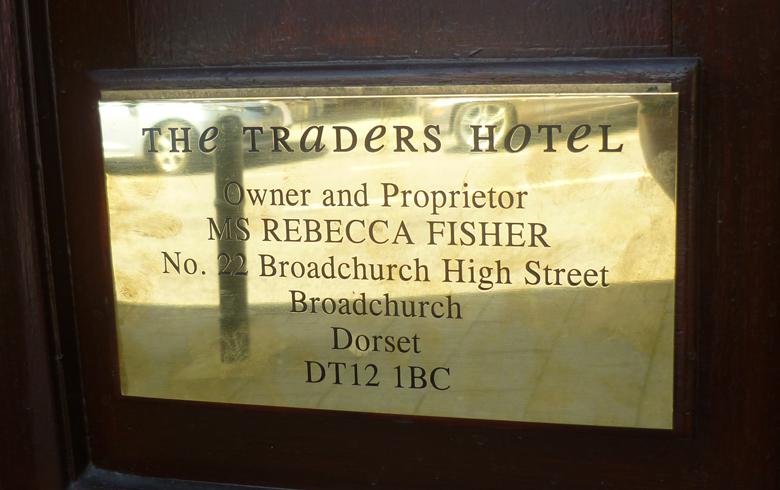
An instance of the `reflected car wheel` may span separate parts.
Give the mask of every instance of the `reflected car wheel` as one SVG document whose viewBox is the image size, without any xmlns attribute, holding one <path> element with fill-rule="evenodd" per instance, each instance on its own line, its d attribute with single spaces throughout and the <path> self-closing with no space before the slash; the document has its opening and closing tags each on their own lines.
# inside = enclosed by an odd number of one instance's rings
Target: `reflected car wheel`
<svg viewBox="0 0 780 490">
<path fill-rule="evenodd" d="M 674 202 L 676 189 L 677 153 L 676 139 L 677 125 L 668 123 L 676 117 L 676 107 L 674 103 L 646 105 L 640 102 L 638 117 L 638 123 L 640 142 L 647 168 L 658 184 Z"/>
<path fill-rule="evenodd" d="M 496 149 L 510 128 L 514 118 L 513 109 L 505 104 L 490 102 L 481 102 L 464 105 L 458 110 L 455 120 L 455 132 L 460 145 L 472 147 L 474 135 L 472 126 L 495 126 L 494 133 L 494 141 Z M 483 151 L 488 149 L 489 143 L 485 140 L 480 140 L 479 147 Z M 479 134 L 487 137 L 487 129 L 482 129 Z"/>
<path fill-rule="evenodd" d="M 148 153 L 151 161 L 158 171 L 168 174 L 175 174 L 182 173 L 188 166 L 192 159 L 193 152 L 182 152 L 184 151 L 171 152 L 172 144 L 170 128 L 193 127 L 190 123 L 180 120 L 170 120 L 159 123 L 155 126 L 161 128 L 161 134 L 156 136 L 156 146 L 158 151 Z M 190 147 L 192 150 L 192 142 L 197 140 L 197 136 L 194 132 L 194 128 L 189 131 L 190 143 Z"/>
</svg>

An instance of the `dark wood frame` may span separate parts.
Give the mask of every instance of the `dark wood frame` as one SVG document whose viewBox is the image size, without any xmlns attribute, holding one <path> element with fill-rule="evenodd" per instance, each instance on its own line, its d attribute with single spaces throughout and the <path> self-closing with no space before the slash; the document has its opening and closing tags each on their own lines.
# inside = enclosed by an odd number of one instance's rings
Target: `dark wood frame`
<svg viewBox="0 0 780 490">
<path fill-rule="evenodd" d="M 87 407 L 93 461 L 99 467 L 167 477 L 218 481 L 226 476 L 236 484 L 287 482 L 294 485 L 364 485 L 376 478 L 371 476 L 387 459 L 386 453 L 361 450 L 383 440 L 396 439 L 395 465 L 409 469 L 427 467 L 444 479 L 478 486 L 491 480 L 497 484 L 510 478 L 510 473 L 495 472 L 490 478 L 448 467 L 451 457 L 475 460 L 488 467 L 501 451 L 517 455 L 533 450 L 534 444 L 522 443 L 511 449 L 502 441 L 539 438 L 566 447 L 579 437 L 602 437 L 621 445 L 641 435 L 657 440 L 691 435 L 696 313 L 695 213 L 696 147 L 695 106 L 697 60 L 691 59 L 650 59 L 638 60 L 440 62 L 436 63 L 287 64 L 257 68 L 100 71 L 93 74 L 89 107 L 84 110 L 83 147 L 89 156 L 77 166 L 65 166 L 65 178 L 84 181 L 82 198 L 69 204 L 70 213 L 93 225 L 93 236 L 72 249 L 73 262 L 90 265 L 73 271 L 82 360 Z M 669 83 L 680 96 L 678 204 L 678 252 L 676 289 L 675 432 L 472 420 L 262 407 L 126 397 L 120 394 L 116 334 L 114 326 L 112 270 L 97 106 L 100 90 L 393 85 L 586 83 Z M 390 471 L 377 475 L 380 483 L 392 486 L 409 485 L 405 477 Z M 349 434 L 350 442 L 337 448 L 319 441 L 339 439 L 339 434 Z M 403 456 L 406 450 L 428 448 L 426 458 Z M 305 462 L 290 460 L 297 453 L 311 454 Z M 220 453 L 220 462 L 209 464 L 208 455 Z M 339 471 L 343 460 L 353 461 L 344 471 Z M 356 473 L 355 468 L 365 468 L 365 474 Z M 170 455 L 177 455 L 175 467 Z"/>
</svg>

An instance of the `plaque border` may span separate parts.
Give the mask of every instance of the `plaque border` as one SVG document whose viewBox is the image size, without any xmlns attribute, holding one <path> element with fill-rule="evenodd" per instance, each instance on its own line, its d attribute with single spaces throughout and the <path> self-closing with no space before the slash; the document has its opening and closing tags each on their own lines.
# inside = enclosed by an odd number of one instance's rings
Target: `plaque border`
<svg viewBox="0 0 780 490">
<path fill-rule="evenodd" d="M 309 451 L 322 458 L 325 438 L 344 445 L 324 459 L 356 458 L 358 462 L 372 460 L 359 449 L 372 441 L 393 439 L 398 445 L 415 441 L 414 454 L 421 450 L 440 451 L 450 443 L 462 446 L 458 452 L 468 452 L 468 441 L 483 438 L 486 446 L 499 450 L 511 440 L 526 439 L 527 443 L 561 444 L 593 438 L 618 441 L 623 438 L 650 437 L 691 439 L 694 432 L 694 395 L 697 353 L 696 332 L 700 318 L 699 255 L 704 246 L 699 239 L 701 224 L 698 202 L 698 60 L 690 58 L 660 58 L 654 59 L 480 61 L 458 62 L 377 62 L 285 63 L 246 67 L 100 70 L 91 72 L 87 89 L 91 103 L 84 111 L 84 143 L 91 158 L 78 168 L 64 167 L 65 178 L 84 181 L 82 198 L 69 201 L 71 215 L 83 216 L 85 223 L 67 226 L 94 226 L 93 241 L 72 246 L 74 291 L 88 426 L 94 463 L 103 468 L 129 469 L 144 474 L 168 474 L 172 455 L 188 450 L 190 471 L 217 449 L 227 466 L 190 472 L 193 477 L 208 480 L 213 471 L 232 474 L 237 482 L 257 481 L 261 472 L 268 481 L 279 481 L 299 471 L 289 455 Z M 113 282 L 98 110 L 101 91 L 285 87 L 540 84 L 570 84 L 669 83 L 679 95 L 676 246 L 673 426 L 672 430 L 488 420 L 275 407 L 121 396 L 114 307 Z M 194 448 L 188 432 L 202 427 L 202 446 Z M 263 458 L 264 473 L 252 465 L 253 458 Z M 344 432 L 353 439 L 346 443 L 337 436 Z M 326 466 L 326 460 L 310 464 Z"/>
</svg>

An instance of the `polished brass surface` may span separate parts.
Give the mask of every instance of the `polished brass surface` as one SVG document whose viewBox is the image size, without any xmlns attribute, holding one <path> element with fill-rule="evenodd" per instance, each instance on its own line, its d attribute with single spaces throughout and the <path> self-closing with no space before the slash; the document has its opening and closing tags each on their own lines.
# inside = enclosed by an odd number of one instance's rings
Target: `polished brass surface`
<svg viewBox="0 0 780 490">
<path fill-rule="evenodd" d="M 116 322 L 122 394 L 130 396 L 413 415 L 626 427 L 671 428 L 673 417 L 674 301 L 676 212 L 677 95 L 665 84 L 608 85 L 297 88 L 228 91 L 104 92 L 100 106 L 116 302 Z"/>
</svg>

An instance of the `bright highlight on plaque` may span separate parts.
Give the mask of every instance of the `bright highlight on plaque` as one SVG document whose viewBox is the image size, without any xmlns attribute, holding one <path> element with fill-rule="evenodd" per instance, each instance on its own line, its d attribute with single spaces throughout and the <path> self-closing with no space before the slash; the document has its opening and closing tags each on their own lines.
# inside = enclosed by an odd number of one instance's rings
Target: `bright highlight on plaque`
<svg viewBox="0 0 780 490">
<path fill-rule="evenodd" d="M 435 417 L 669 429 L 673 425 L 677 122 L 677 95 L 662 84 L 604 85 L 299 88 L 274 89 L 104 92 L 100 106 L 116 302 L 116 322 L 122 393 L 129 396 Z"/>
</svg>

